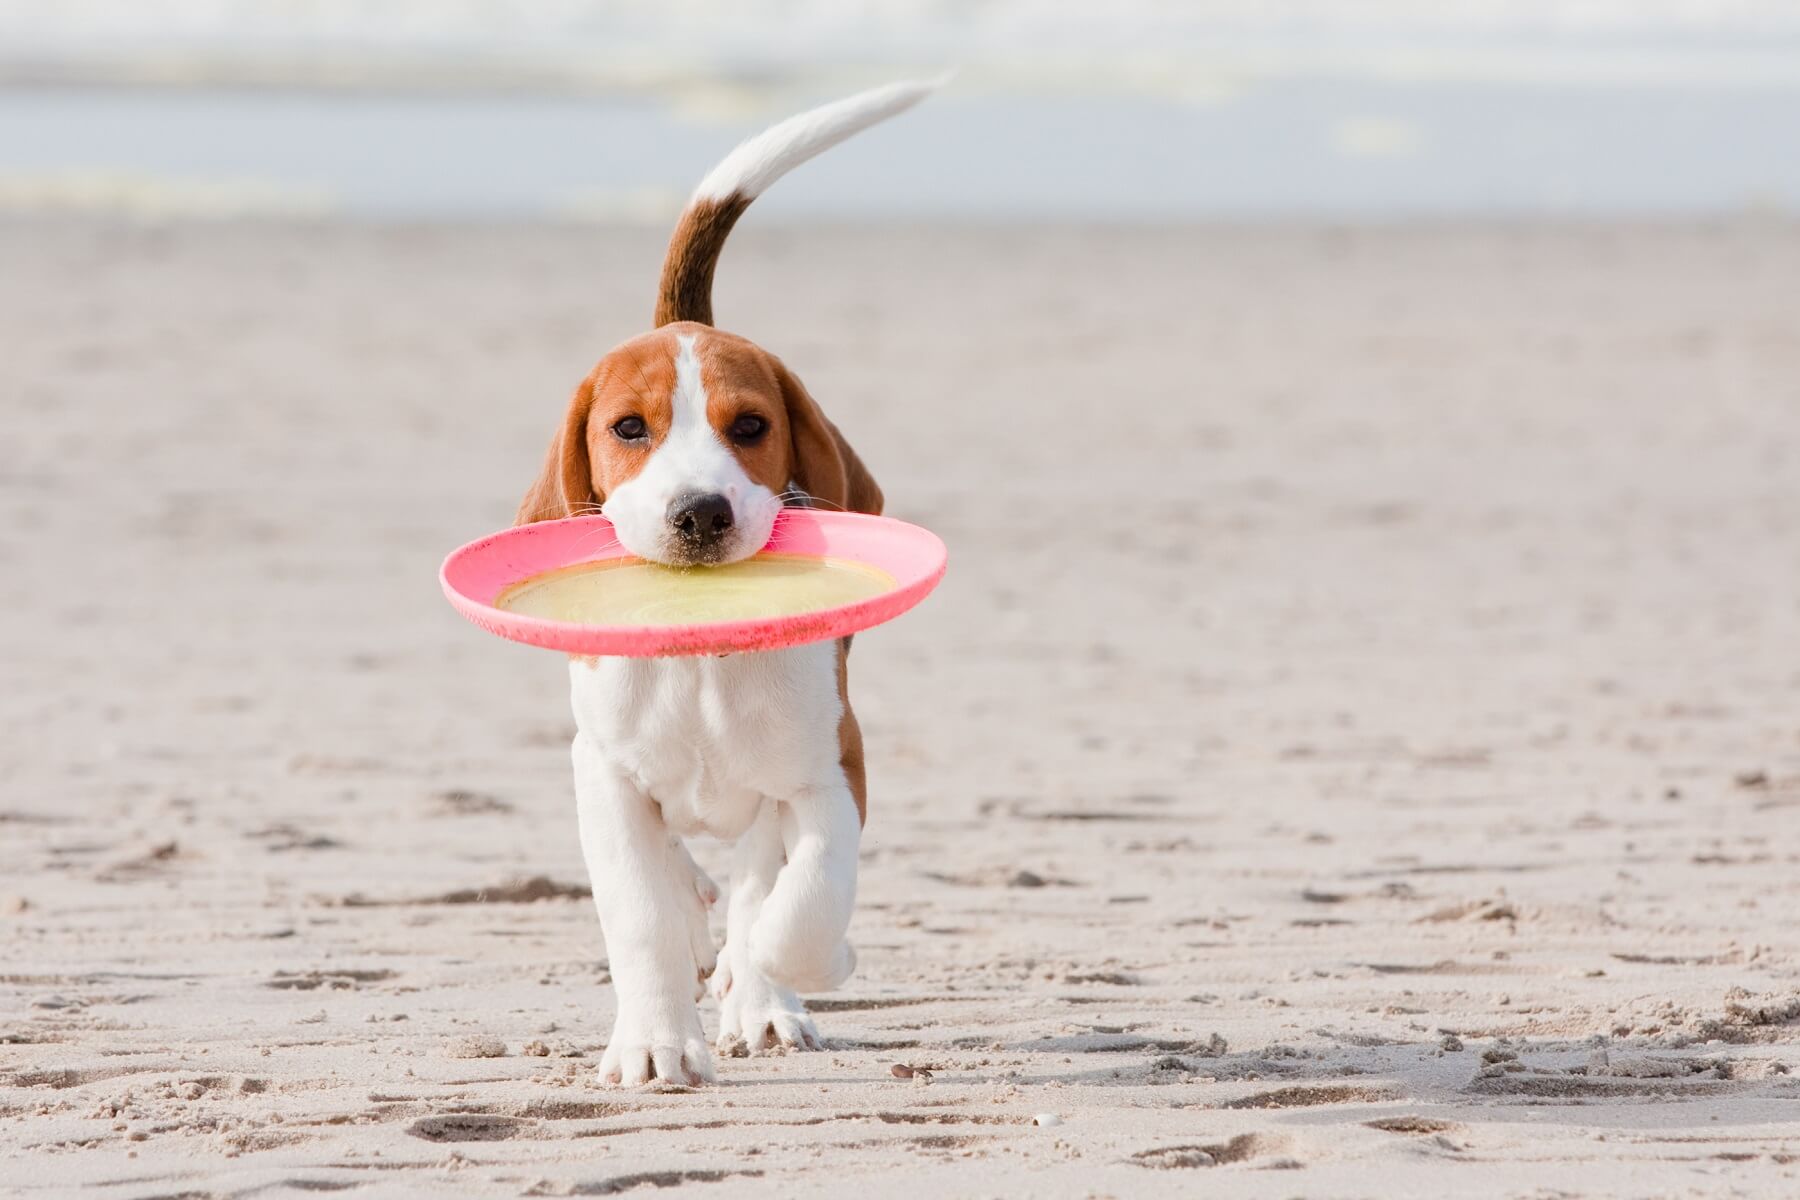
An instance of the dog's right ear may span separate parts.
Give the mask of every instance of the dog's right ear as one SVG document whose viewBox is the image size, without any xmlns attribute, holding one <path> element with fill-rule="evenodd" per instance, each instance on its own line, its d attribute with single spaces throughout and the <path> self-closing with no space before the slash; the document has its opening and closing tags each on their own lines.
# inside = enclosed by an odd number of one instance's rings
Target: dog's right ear
<svg viewBox="0 0 1800 1200">
<path fill-rule="evenodd" d="M 881 515 L 884 500 L 882 492 L 862 460 L 793 373 L 779 359 L 769 356 L 788 414 L 792 444 L 792 482 L 812 498 L 835 510 Z"/>
<path fill-rule="evenodd" d="M 588 423 L 599 372 L 597 367 L 576 389 L 559 432 L 549 446 L 542 471 L 521 502 L 515 518 L 516 526 L 597 511 L 605 498 L 597 494 L 593 481 L 588 444 Z"/>
</svg>

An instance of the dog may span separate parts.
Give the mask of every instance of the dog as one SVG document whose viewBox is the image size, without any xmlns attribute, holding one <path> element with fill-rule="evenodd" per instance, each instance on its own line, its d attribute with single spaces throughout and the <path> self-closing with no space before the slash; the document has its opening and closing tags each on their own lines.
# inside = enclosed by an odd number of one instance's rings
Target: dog
<svg viewBox="0 0 1800 1200">
<path fill-rule="evenodd" d="M 697 1005 L 709 981 L 720 1006 L 719 1052 L 820 1049 L 821 1039 L 798 993 L 831 990 L 848 978 L 856 961 L 846 937 L 855 897 L 858 847 L 867 806 L 861 734 L 847 697 L 848 638 L 769 652 L 670 659 L 572 659 L 570 669 L 576 732 L 572 752 L 581 844 L 610 961 L 618 1011 L 599 1071 L 606 1084 L 633 1086 L 654 1079 L 692 1085 L 716 1078 Z M 862 460 L 787 365 L 752 342 L 712 327 L 711 287 L 717 260 L 728 233 L 752 201 L 787 171 L 849 136 L 918 102 L 942 81 L 899 83 L 861 93 L 786 120 L 738 146 L 703 179 L 677 223 L 664 263 L 652 330 L 609 351 L 577 388 L 516 520 L 520 524 L 598 512 L 610 519 L 622 546 L 637 557 L 672 565 L 718 565 L 745 559 L 765 546 L 781 508 L 801 504 L 879 515 L 884 496 Z M 734 842 L 724 948 L 715 953 L 707 916 L 719 890 L 691 858 L 681 838 L 702 834 Z"/>
</svg>

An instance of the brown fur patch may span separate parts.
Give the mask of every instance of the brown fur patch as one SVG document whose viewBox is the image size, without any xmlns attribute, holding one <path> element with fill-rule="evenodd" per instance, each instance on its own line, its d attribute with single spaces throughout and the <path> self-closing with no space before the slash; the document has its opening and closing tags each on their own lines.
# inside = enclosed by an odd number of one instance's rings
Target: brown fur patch
<svg viewBox="0 0 1800 1200">
<path fill-rule="evenodd" d="M 839 727 L 840 761 L 857 808 L 860 824 L 866 825 L 867 792 L 864 750 L 859 726 L 849 701 L 847 686 L 847 660 L 852 638 L 846 637 L 838 642 L 837 669 L 838 688 L 843 709 Z"/>
<path fill-rule="evenodd" d="M 710 326 L 713 322 L 711 291 L 716 264 L 730 231 L 750 203 L 750 198 L 735 193 L 722 199 L 696 201 L 687 208 L 674 230 L 664 264 L 654 316 L 654 325 L 659 327 L 683 320 Z"/>
</svg>

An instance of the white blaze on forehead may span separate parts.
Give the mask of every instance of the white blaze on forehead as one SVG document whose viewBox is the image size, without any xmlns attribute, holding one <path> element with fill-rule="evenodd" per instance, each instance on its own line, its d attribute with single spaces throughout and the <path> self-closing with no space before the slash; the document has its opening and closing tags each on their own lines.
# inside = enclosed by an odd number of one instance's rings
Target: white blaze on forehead
<svg viewBox="0 0 1800 1200">
<path fill-rule="evenodd" d="M 678 352 L 675 363 L 677 377 L 672 400 L 672 422 L 669 436 L 671 441 L 681 434 L 691 434 L 703 428 L 710 434 L 710 423 L 707 415 L 708 397 L 701 378 L 701 367 L 695 351 L 697 335 L 678 336 Z"/>
<path fill-rule="evenodd" d="M 654 451 L 644 473 L 659 481 L 660 486 L 672 495 L 684 492 L 719 493 L 735 500 L 748 481 L 735 455 L 712 427 L 708 413 L 709 397 L 703 381 L 696 334 L 679 336 L 675 361 L 676 379 L 671 398 L 671 424 L 665 439 Z"/>
</svg>

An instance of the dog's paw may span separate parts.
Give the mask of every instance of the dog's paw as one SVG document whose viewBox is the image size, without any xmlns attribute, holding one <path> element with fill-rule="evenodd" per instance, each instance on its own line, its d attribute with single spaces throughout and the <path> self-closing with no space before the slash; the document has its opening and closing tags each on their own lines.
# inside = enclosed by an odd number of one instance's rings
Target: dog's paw
<svg viewBox="0 0 1800 1200">
<path fill-rule="evenodd" d="M 677 847 L 691 873 L 693 901 L 684 905 L 690 949 L 696 966 L 695 1000 L 705 996 L 707 981 L 717 966 L 717 953 L 710 926 L 709 911 L 720 897 L 719 889 L 712 879 L 688 855 L 684 847 Z"/>
<path fill-rule="evenodd" d="M 757 1053 L 775 1049 L 818 1050 L 823 1044 L 817 1029 L 797 996 L 752 972 L 746 972 L 743 976 L 729 980 L 720 994 L 720 1032 L 716 1045 L 721 1055 L 730 1056 L 746 1052 Z M 727 964 L 722 962 L 720 970 L 725 972 Z"/>
<path fill-rule="evenodd" d="M 696 1014 L 685 1029 L 673 1031 L 659 1028 L 621 1015 L 606 1046 L 599 1070 L 600 1082 L 608 1085 L 634 1087 L 656 1080 L 690 1086 L 714 1082 L 715 1074 L 712 1059 Z"/>
<path fill-rule="evenodd" d="M 720 898 L 721 892 L 717 884 L 697 864 L 693 864 L 693 884 L 695 892 L 703 908 L 708 909 L 712 908 Z"/>
<path fill-rule="evenodd" d="M 689 929 L 690 946 L 696 969 L 694 1000 L 698 1001 L 704 997 L 707 991 L 709 978 L 715 978 L 717 972 L 722 966 L 713 943 L 710 929 L 703 915 L 695 922 L 690 922 Z"/>
<path fill-rule="evenodd" d="M 721 892 L 718 886 L 692 856 L 682 841 L 672 836 L 670 840 L 671 851 L 687 871 L 694 893 L 703 909 L 710 909 L 720 898 Z"/>
<path fill-rule="evenodd" d="M 713 997 L 722 1004 L 733 989 L 734 976 L 729 953 L 717 958 L 716 965 L 709 978 L 709 984 Z"/>
</svg>

